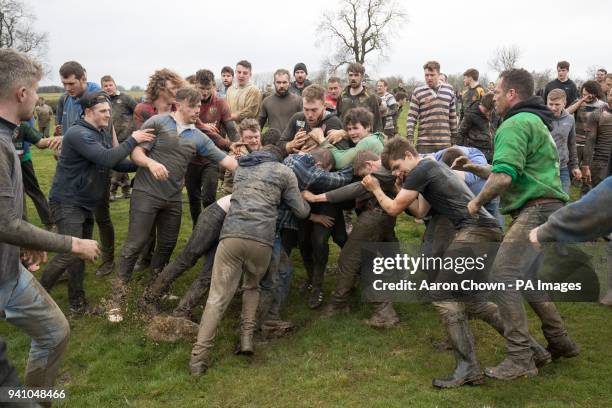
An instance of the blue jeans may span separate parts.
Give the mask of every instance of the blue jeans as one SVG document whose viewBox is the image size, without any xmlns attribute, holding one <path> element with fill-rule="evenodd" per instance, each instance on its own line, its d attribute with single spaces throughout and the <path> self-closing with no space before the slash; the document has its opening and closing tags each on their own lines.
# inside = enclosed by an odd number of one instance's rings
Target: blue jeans
<svg viewBox="0 0 612 408">
<path fill-rule="evenodd" d="M 560 171 L 560 177 L 563 190 L 568 194 L 570 193 L 570 188 L 571 184 L 570 173 L 569 168 L 566 166 L 561 166 Z"/>
<path fill-rule="evenodd" d="M 32 338 L 25 376 L 25 385 L 31 387 L 50 387 L 54 384 L 62 359 L 67 347 L 70 330 L 68 322 L 61 310 L 32 274 L 20 265 L 20 273 L 16 279 L 5 283 L 0 286 L 0 318 L 21 329 Z"/>
</svg>

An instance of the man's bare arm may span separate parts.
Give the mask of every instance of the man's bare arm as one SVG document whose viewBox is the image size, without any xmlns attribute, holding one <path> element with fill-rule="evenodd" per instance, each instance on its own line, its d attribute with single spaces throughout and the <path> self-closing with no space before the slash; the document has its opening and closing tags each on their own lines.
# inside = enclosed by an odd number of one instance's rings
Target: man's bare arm
<svg viewBox="0 0 612 408">
<path fill-rule="evenodd" d="M 491 173 L 491 165 L 479 165 L 474 163 L 466 156 L 461 156 L 455 159 L 451 167 L 453 170 L 466 171 L 470 172 L 479 177 L 485 179 L 487 179 Z"/>
<path fill-rule="evenodd" d="M 512 178 L 508 175 L 504 173 L 491 173 L 485 185 L 477 197 L 472 200 L 468 205 L 469 212 L 473 215 L 484 205 L 499 195 L 509 187 L 512 182 Z"/>
</svg>

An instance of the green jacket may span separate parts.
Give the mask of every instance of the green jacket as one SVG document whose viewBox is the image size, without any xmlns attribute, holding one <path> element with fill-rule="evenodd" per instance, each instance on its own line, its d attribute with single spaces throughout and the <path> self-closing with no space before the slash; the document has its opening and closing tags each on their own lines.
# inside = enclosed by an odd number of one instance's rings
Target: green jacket
<svg viewBox="0 0 612 408">
<path fill-rule="evenodd" d="M 340 149 L 326 141 L 321 144 L 321 147 L 329 149 L 333 156 L 335 163 L 335 169 L 342 169 L 352 165 L 353 160 L 359 151 L 369 150 L 378 155 L 380 155 L 384 146 L 384 135 L 379 132 L 374 132 L 358 142 L 356 146 L 345 150 Z"/>
<path fill-rule="evenodd" d="M 505 214 L 523 207 L 528 201 L 540 198 L 555 198 L 565 202 L 570 199 L 561 187 L 559 157 L 555 143 L 547 127 L 539 116 L 533 113 L 522 111 L 506 119 L 496 131 L 492 173 L 504 173 L 512 177 L 512 182 L 508 189 L 501 194 L 501 212 Z"/>
</svg>

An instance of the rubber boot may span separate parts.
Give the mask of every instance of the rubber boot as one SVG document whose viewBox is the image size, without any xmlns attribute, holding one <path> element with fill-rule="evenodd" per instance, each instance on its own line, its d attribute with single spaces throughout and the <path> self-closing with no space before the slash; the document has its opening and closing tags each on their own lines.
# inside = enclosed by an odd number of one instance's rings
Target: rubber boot
<svg viewBox="0 0 612 408">
<path fill-rule="evenodd" d="M 470 332 L 468 322 L 464 313 L 455 313 L 445 317 L 445 323 L 449 341 L 453 345 L 453 349 L 456 360 L 456 367 L 453 373 L 449 377 L 442 379 L 434 379 L 432 383 L 434 387 L 441 388 L 453 388 L 468 384 L 469 385 L 480 385 L 484 383 L 484 377 L 477 360 L 474 348 L 473 338 Z"/>
<path fill-rule="evenodd" d="M 251 355 L 254 353 L 254 346 L 253 337 L 256 325 L 257 310 L 258 308 L 260 295 L 259 294 L 259 289 L 247 289 L 243 291 L 242 300 L 242 308 L 240 342 L 236 354 Z"/>
<path fill-rule="evenodd" d="M 580 346 L 573 341 L 568 335 L 565 335 L 554 338 L 548 339 L 548 345 L 547 349 L 550 353 L 554 361 L 562 357 L 566 358 L 570 358 L 579 355 L 580 351 Z"/>
<path fill-rule="evenodd" d="M 192 353 L 190 359 L 189 366 L 192 376 L 199 376 L 204 374 L 210 366 L 210 354 L 208 350 L 201 352 L 197 354 Z"/>
</svg>

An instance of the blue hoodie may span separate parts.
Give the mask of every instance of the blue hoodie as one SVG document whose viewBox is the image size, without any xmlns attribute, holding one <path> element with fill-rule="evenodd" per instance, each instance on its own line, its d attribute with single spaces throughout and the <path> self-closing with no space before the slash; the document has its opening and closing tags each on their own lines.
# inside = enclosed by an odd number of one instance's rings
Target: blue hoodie
<svg viewBox="0 0 612 408">
<path fill-rule="evenodd" d="M 60 124 L 62 127 L 62 134 L 65 135 L 69 128 L 75 124 L 81 117 L 83 113 L 83 110 L 79 102 L 80 98 L 87 93 L 101 91 L 101 88 L 95 83 L 91 82 L 87 82 L 87 88 L 84 94 L 79 97 L 73 97 L 66 94 L 62 95 L 58 103 L 56 120 L 56 124 Z"/>
</svg>

